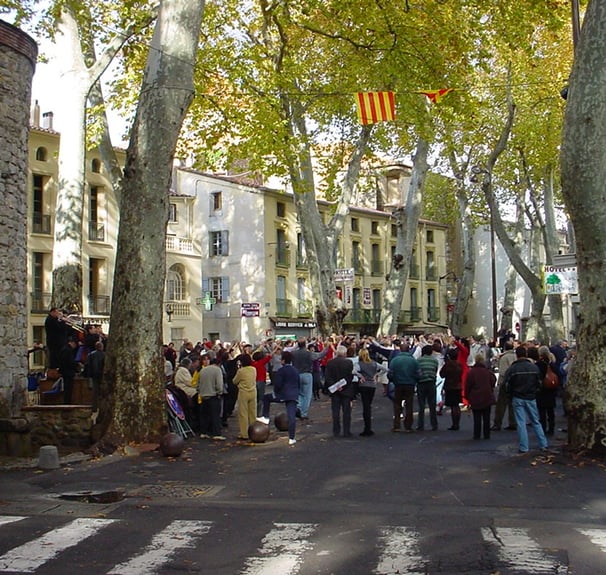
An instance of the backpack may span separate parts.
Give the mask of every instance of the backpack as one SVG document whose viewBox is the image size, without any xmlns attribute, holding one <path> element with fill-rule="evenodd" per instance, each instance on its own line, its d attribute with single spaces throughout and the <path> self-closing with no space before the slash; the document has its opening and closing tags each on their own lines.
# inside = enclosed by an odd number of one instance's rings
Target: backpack
<svg viewBox="0 0 606 575">
<path fill-rule="evenodd" d="M 559 379 L 557 375 L 553 370 L 549 364 L 547 368 L 545 377 L 543 381 L 543 387 L 547 389 L 557 389 L 559 386 Z"/>
</svg>

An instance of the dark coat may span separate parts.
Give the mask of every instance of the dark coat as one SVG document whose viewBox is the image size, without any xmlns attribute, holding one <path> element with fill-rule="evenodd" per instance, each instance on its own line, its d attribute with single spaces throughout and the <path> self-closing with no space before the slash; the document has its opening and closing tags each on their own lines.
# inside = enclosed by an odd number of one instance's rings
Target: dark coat
<svg viewBox="0 0 606 575">
<path fill-rule="evenodd" d="M 466 384 L 466 397 L 470 404 L 472 410 L 483 410 L 495 403 L 494 390 L 496 382 L 496 376 L 484 364 L 476 364 L 469 369 Z"/>
<path fill-rule="evenodd" d="M 291 364 L 285 364 L 275 373 L 274 380 L 274 392 L 276 399 L 283 401 L 297 401 L 299 394 L 299 373 Z"/>
<path fill-rule="evenodd" d="M 62 376 L 68 378 L 73 378 L 76 374 L 79 368 L 78 362 L 75 360 L 77 348 L 72 348 L 68 343 L 60 350 L 58 359 L 59 361 L 58 367 Z"/>
<path fill-rule="evenodd" d="M 444 390 L 462 390 L 462 379 L 463 369 L 461 364 L 456 360 L 447 358 L 443 366 L 440 371 L 440 376 L 445 379 L 444 386 Z"/>
<path fill-rule="evenodd" d="M 355 390 L 353 384 L 353 363 L 349 358 L 338 356 L 327 362 L 325 370 L 325 388 L 327 389 L 332 385 L 341 379 L 345 379 L 348 383 L 341 390 L 335 393 L 347 397 L 353 398 L 355 394 Z"/>
<path fill-rule="evenodd" d="M 505 373 L 504 381 L 505 389 L 509 396 L 527 400 L 534 400 L 542 385 L 541 373 L 538 367 L 531 361 L 525 358 L 520 358 L 513 363 Z"/>
</svg>

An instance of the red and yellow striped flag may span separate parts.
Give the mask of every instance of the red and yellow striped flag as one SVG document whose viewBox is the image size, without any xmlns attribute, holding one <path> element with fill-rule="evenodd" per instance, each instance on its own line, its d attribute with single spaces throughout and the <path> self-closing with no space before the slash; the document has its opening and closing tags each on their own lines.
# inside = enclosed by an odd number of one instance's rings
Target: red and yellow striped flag
<svg viewBox="0 0 606 575">
<path fill-rule="evenodd" d="M 357 93 L 355 97 L 356 103 L 358 120 L 363 125 L 372 124 L 383 121 L 391 121 L 395 120 L 395 101 L 394 92 L 369 92 L 365 93 Z"/>
<path fill-rule="evenodd" d="M 438 104 L 441 99 L 449 93 L 455 89 L 452 88 L 445 89 L 433 90 L 421 91 L 416 92 L 424 95 L 434 104 Z"/>
</svg>

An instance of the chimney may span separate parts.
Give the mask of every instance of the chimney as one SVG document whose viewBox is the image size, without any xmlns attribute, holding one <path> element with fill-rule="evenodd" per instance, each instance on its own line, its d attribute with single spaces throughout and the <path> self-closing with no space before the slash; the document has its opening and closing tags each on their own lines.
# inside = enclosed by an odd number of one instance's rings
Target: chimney
<svg viewBox="0 0 606 575">
<path fill-rule="evenodd" d="M 46 112 L 42 114 L 43 120 L 43 126 L 41 127 L 51 130 L 53 130 L 53 119 L 54 113 L 52 112 Z"/>
<path fill-rule="evenodd" d="M 32 126 L 38 128 L 40 127 L 40 107 L 37 99 L 35 102 L 33 109 L 33 113 L 31 121 L 32 122 Z"/>
</svg>

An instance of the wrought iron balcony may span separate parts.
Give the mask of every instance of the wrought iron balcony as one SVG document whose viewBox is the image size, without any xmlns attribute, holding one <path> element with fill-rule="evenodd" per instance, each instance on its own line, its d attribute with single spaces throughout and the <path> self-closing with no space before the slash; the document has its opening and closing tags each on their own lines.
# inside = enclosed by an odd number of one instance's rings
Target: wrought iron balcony
<svg viewBox="0 0 606 575">
<path fill-rule="evenodd" d="M 33 314 L 45 314 L 49 312 L 51 301 L 51 293 L 39 292 L 33 292 L 30 294 L 31 312 Z"/>
<path fill-rule="evenodd" d="M 380 318 L 381 313 L 381 309 L 371 308 L 373 309 L 352 309 L 348 314 L 345 319 L 346 322 L 354 324 L 371 324 L 378 323 Z"/>
<path fill-rule="evenodd" d="M 297 305 L 297 317 L 304 318 L 308 318 L 312 317 L 313 313 L 313 305 L 311 300 L 298 300 Z"/>
<path fill-rule="evenodd" d="M 292 317 L 292 301 L 285 299 L 276 299 L 276 315 L 283 317 Z"/>
<path fill-rule="evenodd" d="M 51 220 L 50 215 L 46 215 L 41 213 L 34 212 L 32 219 L 32 229 L 33 233 L 49 235 L 51 234 Z"/>
<path fill-rule="evenodd" d="M 98 241 L 102 242 L 105 241 L 105 224 L 95 221 L 90 221 L 89 224 L 89 233 L 88 237 L 89 241 Z"/>
<path fill-rule="evenodd" d="M 385 271 L 385 262 L 382 260 L 371 260 L 371 275 L 374 276 L 380 276 L 384 275 Z"/>
<path fill-rule="evenodd" d="M 429 307 L 427 311 L 428 319 L 429 322 L 439 322 L 440 320 L 441 313 L 439 312 L 441 311 L 439 307 Z"/>
<path fill-rule="evenodd" d="M 104 295 L 92 295 L 92 294 L 88 296 L 89 310 L 90 315 L 98 315 L 109 316 L 111 308 L 110 301 L 110 296 Z"/>
<path fill-rule="evenodd" d="M 282 247 L 278 246 L 275 251 L 275 261 L 277 266 L 285 267 L 289 267 L 290 265 L 291 254 L 289 249 Z"/>
<path fill-rule="evenodd" d="M 407 324 L 418 322 L 421 320 L 421 307 L 413 307 L 408 310 L 403 310 L 400 312 L 399 319 L 400 323 Z"/>
<path fill-rule="evenodd" d="M 438 276 L 436 268 L 432 266 L 426 268 L 426 280 L 432 281 L 436 281 L 438 280 Z"/>
<path fill-rule="evenodd" d="M 410 263 L 409 278 L 412 279 L 419 279 L 419 268 L 418 264 L 414 263 Z"/>
</svg>

